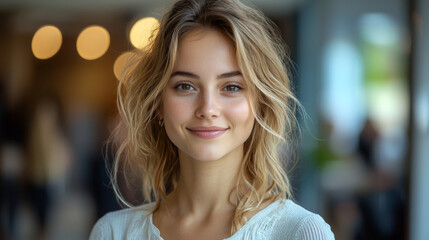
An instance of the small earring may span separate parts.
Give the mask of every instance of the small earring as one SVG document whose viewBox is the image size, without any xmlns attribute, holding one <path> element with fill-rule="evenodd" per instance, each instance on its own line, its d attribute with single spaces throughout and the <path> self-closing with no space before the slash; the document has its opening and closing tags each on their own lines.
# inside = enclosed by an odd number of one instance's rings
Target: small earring
<svg viewBox="0 0 429 240">
<path fill-rule="evenodd" d="M 159 123 L 159 126 L 162 127 L 164 126 L 164 120 L 161 118 L 158 123 Z"/>
</svg>

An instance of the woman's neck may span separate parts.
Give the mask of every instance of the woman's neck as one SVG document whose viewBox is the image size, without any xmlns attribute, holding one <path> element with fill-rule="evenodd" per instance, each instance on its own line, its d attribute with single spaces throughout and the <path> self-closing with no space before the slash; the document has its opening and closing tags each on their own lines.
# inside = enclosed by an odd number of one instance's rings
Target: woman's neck
<svg viewBox="0 0 429 240">
<path fill-rule="evenodd" d="M 173 214 L 184 215 L 192 215 L 203 218 L 215 214 L 235 211 L 235 204 L 236 199 L 234 194 L 231 194 L 237 186 L 238 175 L 243 156 L 243 151 L 241 147 L 238 151 L 234 151 L 218 160 L 206 162 L 193 159 L 182 153 L 179 153 L 180 167 L 180 177 L 177 187 L 173 193 L 167 197 L 166 206 Z"/>
</svg>

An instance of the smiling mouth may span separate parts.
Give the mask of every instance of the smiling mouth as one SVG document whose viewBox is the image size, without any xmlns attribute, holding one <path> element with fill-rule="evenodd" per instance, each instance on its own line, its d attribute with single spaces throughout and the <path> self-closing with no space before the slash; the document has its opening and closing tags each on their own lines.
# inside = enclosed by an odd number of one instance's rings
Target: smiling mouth
<svg viewBox="0 0 429 240">
<path fill-rule="evenodd" d="M 193 128 L 187 128 L 192 134 L 198 137 L 205 139 L 210 139 L 215 138 L 221 135 L 226 132 L 230 128 L 211 127 L 195 127 Z"/>
</svg>

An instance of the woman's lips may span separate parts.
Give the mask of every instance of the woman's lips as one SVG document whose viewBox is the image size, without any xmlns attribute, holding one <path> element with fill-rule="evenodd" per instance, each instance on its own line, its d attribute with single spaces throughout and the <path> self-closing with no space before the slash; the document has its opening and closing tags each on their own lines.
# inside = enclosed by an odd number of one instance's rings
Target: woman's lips
<svg viewBox="0 0 429 240">
<path fill-rule="evenodd" d="M 199 126 L 201 127 L 197 127 L 187 128 L 191 133 L 201 138 L 208 139 L 216 138 L 226 132 L 229 128 L 225 128 L 212 126 Z"/>
</svg>

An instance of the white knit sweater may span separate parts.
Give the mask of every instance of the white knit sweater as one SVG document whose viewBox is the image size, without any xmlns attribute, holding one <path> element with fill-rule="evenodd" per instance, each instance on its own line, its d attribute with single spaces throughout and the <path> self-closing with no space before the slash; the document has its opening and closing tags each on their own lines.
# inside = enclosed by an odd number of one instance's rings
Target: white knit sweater
<svg viewBox="0 0 429 240">
<path fill-rule="evenodd" d="M 226 239 L 231 240 L 245 239 L 246 240 L 275 240 L 279 239 L 296 240 L 333 240 L 334 236 L 328 224 L 318 215 L 310 212 L 301 207 L 290 200 L 283 201 L 277 200 L 255 215 L 242 227 L 233 235 Z M 148 211 L 155 206 L 153 202 L 140 207 L 121 210 L 109 213 L 97 221 L 91 233 L 90 240 L 107 239 L 129 239 L 162 240 L 160 233 L 153 223 L 152 219 L 152 215 L 148 215 Z"/>
</svg>

